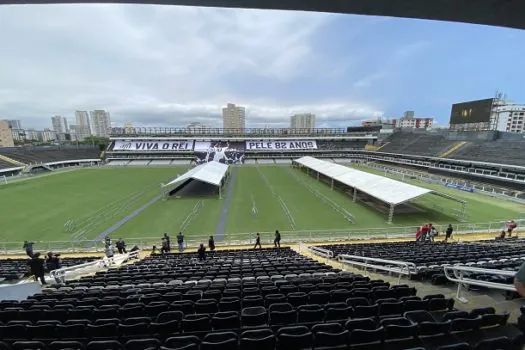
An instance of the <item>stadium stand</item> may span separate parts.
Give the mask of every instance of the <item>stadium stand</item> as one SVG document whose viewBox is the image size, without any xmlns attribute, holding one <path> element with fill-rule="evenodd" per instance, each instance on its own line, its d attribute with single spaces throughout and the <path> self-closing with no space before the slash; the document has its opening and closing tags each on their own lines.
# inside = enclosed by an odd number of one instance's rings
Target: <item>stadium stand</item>
<svg viewBox="0 0 525 350">
<path fill-rule="evenodd" d="M 508 164 L 525 166 L 525 141 L 518 141 L 496 140 L 491 142 L 469 142 L 448 156 L 449 158 L 467 160 L 471 160 L 483 162 L 490 162 L 500 164 Z"/>
<path fill-rule="evenodd" d="M 385 142 L 385 146 L 380 148 L 380 152 L 406 154 L 428 156 L 438 156 L 454 145 L 454 141 L 447 140 L 445 136 L 439 135 L 434 135 L 427 133 L 397 132 L 389 137 Z"/>
<path fill-rule="evenodd" d="M 136 263 L 102 273 L 44 291 L 20 302 L 6 300 L 0 302 L 0 349 L 97 349 L 195 349 L 208 350 L 265 349 L 288 350 L 311 349 L 406 349 L 411 348 L 436 349 L 442 346 L 456 345 L 453 349 L 518 349 L 523 343 L 523 334 L 514 326 L 508 323 L 508 314 L 496 314 L 493 308 L 474 309 L 470 312 L 460 312 L 454 309 L 453 300 L 440 295 L 416 296 L 416 289 L 403 285 L 393 285 L 356 274 L 343 272 L 298 254 L 290 248 L 251 250 L 228 250 L 209 253 L 205 261 L 198 261 L 194 253 L 154 255 Z"/>
<path fill-rule="evenodd" d="M 16 166 L 10 163 L 0 159 L 0 169 L 6 169 L 16 167 Z"/>
<path fill-rule="evenodd" d="M 78 149 L 74 148 L 70 149 L 60 148 L 1 148 L 0 153 L 17 161 L 27 164 L 38 164 L 59 161 L 83 159 L 98 159 L 100 155 L 100 148 L 80 148 Z"/>
<path fill-rule="evenodd" d="M 517 270 L 525 260 L 525 248 L 514 239 L 505 239 L 486 242 L 473 242 L 466 244 L 436 242 L 432 244 L 425 244 L 418 242 L 379 243 L 371 244 L 350 244 L 322 246 L 322 248 L 332 251 L 335 257 L 342 254 L 355 255 L 414 263 L 417 268 L 417 274 L 410 277 L 414 279 L 421 279 L 430 281 L 434 284 L 446 284 L 448 281 L 443 272 L 443 266 L 452 264 L 464 264 L 475 267 L 504 270 Z M 512 278 L 497 276 L 473 276 L 479 279 L 489 279 L 494 282 L 513 284 Z M 509 243 L 507 242 L 516 242 L 516 244 Z"/>
<path fill-rule="evenodd" d="M 367 141 L 361 141 L 357 140 L 359 141 L 318 141 L 317 144 L 319 150 L 335 150 L 356 149 L 364 149 L 367 143 Z"/>
<path fill-rule="evenodd" d="M 0 268 L 0 278 L 5 278 L 6 281 L 15 281 L 29 276 L 29 272 L 27 263 L 29 259 L 6 259 L 1 261 Z M 62 267 L 67 267 L 82 264 L 96 260 L 101 258 L 92 256 L 90 257 L 75 258 L 71 257 L 63 258 L 60 259 Z"/>
</svg>

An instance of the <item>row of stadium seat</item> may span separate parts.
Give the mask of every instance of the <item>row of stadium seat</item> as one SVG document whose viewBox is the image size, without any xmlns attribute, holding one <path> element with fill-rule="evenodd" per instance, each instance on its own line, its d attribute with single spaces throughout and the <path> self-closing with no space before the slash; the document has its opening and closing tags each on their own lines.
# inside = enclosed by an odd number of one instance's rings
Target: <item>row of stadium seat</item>
<svg viewBox="0 0 525 350">
<path fill-rule="evenodd" d="M 98 159 L 100 155 L 100 148 L 92 148 L 84 149 L 86 148 L 74 149 L 59 149 L 53 148 L 49 149 L 35 148 L 30 148 L 26 149 L 22 148 L 3 148 L 0 153 L 1 154 L 22 163 L 29 164 L 35 164 L 59 161 L 86 159 Z M 3 167 L 0 163 L 0 168 L 10 168 L 15 166 L 9 163 Z"/>
<path fill-rule="evenodd" d="M 432 244 L 422 244 L 418 242 L 381 243 L 369 244 L 346 244 L 328 245 L 320 247 L 334 253 L 334 256 L 345 254 L 387 259 L 415 263 L 418 274 L 411 278 L 429 280 L 436 284 L 444 284 L 448 281 L 443 272 L 443 266 L 459 263 L 482 268 L 516 271 L 525 260 L 525 247 L 518 242 L 511 244 L 503 242 L 493 241 L 489 243 L 476 242 L 468 243 L 452 243 L 436 242 Z M 496 276 L 486 276 L 474 274 L 469 274 L 470 278 L 489 279 L 494 282 L 506 283 L 511 284 L 513 280 L 512 277 Z"/>
<path fill-rule="evenodd" d="M 218 251 L 208 254 L 206 261 L 198 261 L 193 253 L 154 255 L 141 261 L 63 285 L 55 285 L 22 301 L 9 300 L 0 302 L 0 349 L 162 349 L 275 349 L 405 349 L 411 347 L 434 349 L 442 345 L 462 343 L 469 348 L 518 349 L 523 343 L 523 334 L 514 325 L 508 324 L 509 314 L 496 314 L 492 307 L 463 312 L 454 309 L 454 301 L 439 294 L 417 297 L 415 289 L 405 285 L 393 285 L 356 274 L 344 272 L 299 254 L 289 248 L 275 249 Z"/>
</svg>

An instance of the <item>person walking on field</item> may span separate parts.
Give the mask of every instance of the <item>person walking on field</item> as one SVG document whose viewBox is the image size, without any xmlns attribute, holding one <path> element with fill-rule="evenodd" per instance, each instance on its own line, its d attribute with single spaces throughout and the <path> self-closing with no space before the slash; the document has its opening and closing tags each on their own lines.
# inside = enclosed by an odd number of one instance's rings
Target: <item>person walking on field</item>
<svg viewBox="0 0 525 350">
<path fill-rule="evenodd" d="M 279 231 L 277 229 L 275 232 L 274 247 L 276 248 L 280 248 L 281 235 Z"/>
<path fill-rule="evenodd" d="M 260 249 L 262 248 L 260 240 L 260 234 L 258 233 L 256 233 L 256 241 L 254 247 L 255 250 L 257 247 L 258 245 Z"/>
</svg>

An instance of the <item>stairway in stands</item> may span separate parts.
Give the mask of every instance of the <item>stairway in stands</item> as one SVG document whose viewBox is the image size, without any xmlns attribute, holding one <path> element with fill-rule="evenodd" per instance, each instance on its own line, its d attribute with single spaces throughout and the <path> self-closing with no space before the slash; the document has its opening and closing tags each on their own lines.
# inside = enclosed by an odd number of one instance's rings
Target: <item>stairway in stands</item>
<svg viewBox="0 0 525 350">
<path fill-rule="evenodd" d="M 469 142 L 463 141 L 462 141 L 455 143 L 453 146 L 440 154 L 439 155 L 440 158 L 445 158 L 449 155 L 460 149 L 462 147 L 468 143 Z"/>
</svg>

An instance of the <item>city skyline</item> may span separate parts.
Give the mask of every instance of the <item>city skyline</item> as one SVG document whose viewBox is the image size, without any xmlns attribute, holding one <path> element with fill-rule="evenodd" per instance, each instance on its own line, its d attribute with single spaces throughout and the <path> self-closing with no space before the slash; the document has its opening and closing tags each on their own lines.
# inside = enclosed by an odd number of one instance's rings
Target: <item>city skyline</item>
<svg viewBox="0 0 525 350">
<path fill-rule="evenodd" d="M 446 125 L 452 103 L 493 97 L 497 89 L 506 92 L 511 100 L 525 102 L 522 78 L 525 74 L 525 67 L 521 63 L 525 50 L 525 31 L 476 25 L 381 17 L 281 11 L 267 11 L 143 5 L 67 5 L 15 6 L 0 7 L 0 39 L 6 47 L 0 60 L 0 119 L 22 119 L 26 124 L 36 128 L 47 127 L 50 115 L 70 116 L 75 109 L 94 110 L 102 106 L 111 112 L 111 119 L 120 125 L 128 121 L 136 125 L 183 126 L 195 121 L 216 127 L 221 125 L 221 109 L 228 100 L 246 106 L 247 127 L 285 127 L 291 114 L 314 113 L 319 127 L 344 127 L 358 120 L 383 116 L 388 118 L 398 116 L 406 109 L 413 109 Z M 89 18 L 98 18 L 98 25 L 94 28 Z M 498 55 L 489 54 L 492 47 L 498 47 Z"/>
</svg>

